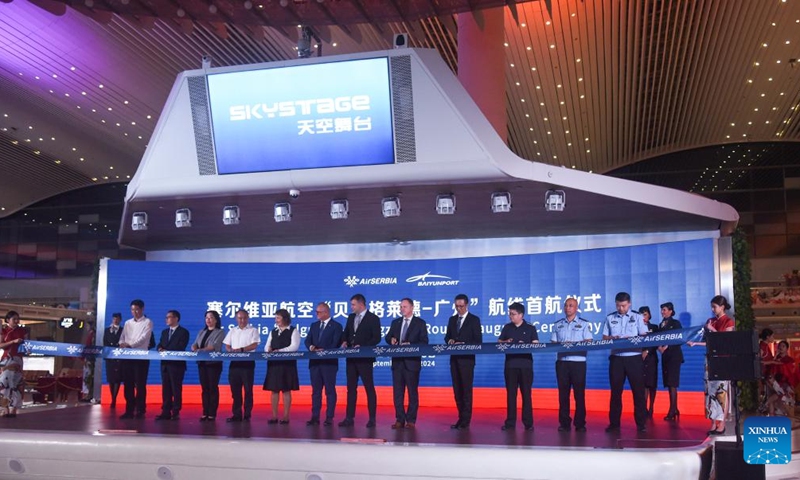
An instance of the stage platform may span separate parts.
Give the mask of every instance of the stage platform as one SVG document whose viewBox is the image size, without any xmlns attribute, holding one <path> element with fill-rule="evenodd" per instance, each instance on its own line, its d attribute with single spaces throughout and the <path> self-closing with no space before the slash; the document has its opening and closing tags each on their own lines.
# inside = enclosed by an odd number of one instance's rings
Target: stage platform
<svg viewBox="0 0 800 480">
<path fill-rule="evenodd" d="M 268 425 L 269 409 L 257 405 L 250 423 L 226 423 L 224 419 L 230 415 L 228 408 L 220 406 L 220 415 L 215 422 L 199 422 L 202 411 L 200 405 L 189 405 L 182 410 L 180 419 L 176 421 L 155 421 L 154 417 L 160 412 L 157 405 L 150 405 L 145 419 L 118 419 L 125 409 L 112 410 L 107 406 L 84 404 L 73 407 L 56 406 L 25 408 L 15 419 L 0 418 L 0 429 L 5 430 L 25 430 L 92 433 L 109 430 L 127 430 L 137 434 L 156 435 L 212 437 L 261 440 L 266 439 L 339 441 L 345 438 L 357 438 L 401 443 L 512 446 L 580 447 L 607 449 L 634 448 L 675 448 L 697 446 L 705 441 L 709 423 L 704 417 L 695 415 L 681 416 L 679 422 L 667 422 L 658 417 L 650 421 L 645 433 L 637 433 L 632 415 L 623 416 L 621 432 L 611 434 L 604 432 L 609 420 L 605 414 L 588 412 L 587 432 L 558 432 L 557 410 L 534 411 L 534 431 L 525 431 L 520 423 L 514 431 L 500 431 L 505 418 L 505 409 L 479 409 L 474 412 L 471 427 L 467 430 L 452 430 L 450 426 L 458 416 L 453 408 L 421 408 L 416 428 L 395 430 L 390 427 L 394 421 L 393 408 L 379 407 L 377 424 L 375 428 L 366 428 L 366 412 L 360 412 L 353 427 L 340 427 L 336 425 L 343 417 L 337 418 L 333 427 L 320 426 L 308 427 L 305 423 L 310 417 L 309 408 L 302 405 L 292 409 L 289 425 Z"/>
<path fill-rule="evenodd" d="M 224 477 L 228 480 L 255 478 L 321 480 L 396 478 L 520 479 L 525 478 L 573 479 L 588 476 L 593 480 L 657 478 L 668 479 L 710 478 L 713 441 L 705 435 L 710 423 L 702 415 L 682 415 L 678 422 L 666 422 L 660 417 L 648 421 L 646 432 L 637 432 L 631 414 L 624 413 L 621 432 L 606 433 L 607 415 L 601 412 L 588 412 L 587 432 L 558 432 L 557 410 L 535 409 L 535 430 L 526 432 L 521 424 L 514 431 L 501 431 L 505 409 L 476 409 L 469 430 L 451 430 L 456 411 L 452 408 L 422 408 L 415 429 L 392 430 L 393 409 L 379 406 L 377 427 L 367 428 L 365 414 L 360 408 L 354 427 L 305 426 L 310 415 L 307 405 L 293 408 L 289 425 L 268 425 L 269 409 L 257 404 L 250 423 L 226 423 L 229 407 L 222 405 L 216 422 L 200 422 L 200 405 L 186 405 L 179 420 L 156 421 L 157 405 L 150 405 L 145 419 L 118 419 L 124 410 L 89 404 L 54 404 L 24 408 L 16 418 L 0 418 L 0 478 L 107 479 L 208 479 Z M 800 478 L 796 462 L 767 471 L 767 479 Z"/>
</svg>

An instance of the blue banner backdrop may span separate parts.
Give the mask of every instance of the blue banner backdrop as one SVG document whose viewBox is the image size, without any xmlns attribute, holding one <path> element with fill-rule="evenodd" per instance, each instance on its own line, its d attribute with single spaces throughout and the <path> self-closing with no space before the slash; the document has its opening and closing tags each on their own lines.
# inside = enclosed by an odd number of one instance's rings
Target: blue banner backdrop
<svg viewBox="0 0 800 480">
<path fill-rule="evenodd" d="M 122 312 L 127 319 L 131 299 L 141 298 L 146 304 L 145 313 L 154 321 L 156 337 L 163 328 L 167 309 L 178 309 L 182 315 L 181 324 L 190 330 L 193 339 L 204 325 L 204 312 L 210 308 L 221 312 L 225 329 L 235 326 L 234 314 L 240 307 L 250 311 L 251 323 L 261 331 L 260 353 L 279 307 L 289 310 L 303 337 L 314 320 L 314 304 L 321 301 L 330 303 L 334 320 L 344 323 L 349 310 L 349 298 L 357 292 L 366 295 L 369 309 L 380 317 L 385 335 L 392 319 L 399 316 L 399 300 L 404 297 L 414 298 L 419 315 L 428 323 L 431 344 L 442 344 L 448 319 L 454 312 L 452 300 L 459 292 L 470 296 L 470 311 L 481 317 L 485 343 L 495 342 L 503 325 L 508 322 L 508 304 L 519 300 L 526 308 L 525 319 L 536 325 L 542 343 L 550 340 L 550 325 L 563 316 L 563 301 L 568 297 L 577 297 L 581 316 L 591 322 L 595 341 L 602 338 L 602 324 L 606 314 L 614 310 L 614 297 L 618 291 L 630 292 L 634 308 L 648 304 L 659 322 L 659 305 L 671 300 L 684 327 L 703 324 L 710 315 L 709 300 L 716 294 L 713 239 L 640 246 L 541 254 L 455 259 L 367 262 L 293 263 L 195 263 L 108 261 L 107 326 L 112 312 Z M 503 387 L 503 356 L 483 354 L 476 363 L 475 387 Z M 681 384 L 681 390 L 701 391 L 704 348 L 683 348 L 686 355 Z M 431 355 L 423 359 L 422 386 L 450 386 L 448 357 Z M 592 351 L 588 355 L 587 388 L 608 389 L 608 351 Z M 556 388 L 553 352 L 536 355 L 534 388 Z M 390 358 L 378 357 L 374 376 L 378 385 L 391 385 Z M 310 384 L 306 362 L 299 363 L 300 383 Z M 198 384 L 197 369 L 189 367 L 185 384 Z M 152 365 L 148 383 L 160 383 L 158 365 Z M 256 383 L 265 377 L 265 362 L 257 362 Z M 346 384 L 343 362 L 336 383 Z"/>
</svg>

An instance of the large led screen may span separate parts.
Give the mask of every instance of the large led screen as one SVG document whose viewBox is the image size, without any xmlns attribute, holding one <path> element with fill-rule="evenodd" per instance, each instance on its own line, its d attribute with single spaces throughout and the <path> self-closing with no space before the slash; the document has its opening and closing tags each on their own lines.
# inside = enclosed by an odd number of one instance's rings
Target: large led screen
<svg viewBox="0 0 800 480">
<path fill-rule="evenodd" d="M 113 311 L 128 312 L 131 299 L 140 298 L 146 302 L 145 313 L 155 321 L 157 333 L 163 329 L 166 310 L 177 309 L 182 313 L 181 324 L 191 331 L 192 341 L 203 326 L 203 314 L 208 308 L 220 311 L 226 329 L 236 325 L 234 314 L 240 307 L 250 311 L 251 322 L 261 330 L 262 350 L 277 308 L 288 308 L 303 337 L 315 318 L 314 309 L 316 302 L 329 302 L 336 321 L 345 322 L 351 295 L 361 293 L 367 297 L 369 309 L 380 317 L 385 334 L 393 318 L 399 316 L 399 300 L 407 296 L 416 300 L 418 313 L 429 325 L 430 343 L 442 343 L 448 319 L 454 313 L 452 300 L 460 292 L 471 297 L 470 310 L 482 319 L 484 342 L 496 342 L 503 325 L 508 322 L 508 304 L 519 300 L 526 308 L 526 319 L 537 326 L 541 342 L 550 340 L 551 324 L 563 316 L 563 301 L 571 295 L 579 299 L 580 315 L 591 322 L 595 339 L 602 338 L 601 326 L 606 314 L 614 310 L 614 295 L 620 291 L 630 292 L 634 309 L 647 304 L 658 319 L 659 305 L 671 300 L 684 327 L 701 324 L 710 316 L 709 301 L 716 294 L 713 240 L 699 240 L 652 245 L 556 253 L 459 259 L 338 263 L 185 263 L 108 261 L 107 321 Z M 478 355 L 475 377 L 475 387 L 503 387 L 503 355 Z M 681 391 L 702 390 L 704 348 L 684 348 L 686 358 L 681 379 Z M 421 386 L 451 386 L 448 357 L 424 358 Z M 587 388 L 608 390 L 608 351 L 589 352 Z M 554 368 L 555 354 L 534 355 L 535 388 L 556 388 Z M 391 386 L 390 358 L 377 358 L 375 376 L 377 385 Z M 309 385 L 307 361 L 299 362 L 300 383 Z M 197 384 L 197 368 L 190 366 L 185 383 Z M 265 362 L 257 363 L 256 383 L 264 381 Z M 159 369 L 151 367 L 149 383 L 160 384 Z M 337 383 L 345 385 L 345 369 L 342 361 Z"/>
<path fill-rule="evenodd" d="M 218 173 L 225 174 L 333 167 L 390 164 L 394 162 L 393 130 L 388 62 L 387 57 L 341 62 L 305 65 L 209 75 L 208 84 L 214 142 Z"/>
</svg>

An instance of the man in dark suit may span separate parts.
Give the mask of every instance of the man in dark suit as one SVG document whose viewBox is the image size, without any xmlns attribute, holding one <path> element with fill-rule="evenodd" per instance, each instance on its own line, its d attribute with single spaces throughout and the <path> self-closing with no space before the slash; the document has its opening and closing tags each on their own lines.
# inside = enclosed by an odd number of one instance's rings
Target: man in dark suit
<svg viewBox="0 0 800 480">
<path fill-rule="evenodd" d="M 305 423 L 310 426 L 319 424 L 322 404 L 322 389 L 325 389 L 327 407 L 326 412 L 325 426 L 333 426 L 337 398 L 335 383 L 338 370 L 338 359 L 315 359 L 313 354 L 309 362 L 310 376 L 312 387 L 312 418 Z M 305 344 L 309 351 L 316 352 L 339 348 L 343 331 L 342 325 L 330 318 L 330 308 L 326 303 L 322 302 L 316 306 L 316 314 L 319 321 L 312 324 L 306 337 Z"/>
<path fill-rule="evenodd" d="M 347 401 L 346 418 L 338 425 L 342 427 L 353 426 L 356 407 L 358 382 L 360 377 L 366 391 L 369 419 L 366 427 L 371 428 L 375 427 L 377 403 L 377 399 L 373 376 L 373 365 L 375 358 L 346 358 L 347 389 Z M 381 340 L 381 330 L 380 319 L 374 314 L 367 310 L 365 297 L 360 293 L 352 296 L 350 300 L 351 313 L 348 317 L 342 337 L 342 347 L 353 348 L 363 346 L 376 346 Z"/>
<path fill-rule="evenodd" d="M 106 376 L 111 395 L 111 399 L 110 408 L 115 408 L 117 396 L 122 382 L 121 360 L 109 358 L 105 360 L 105 366 Z M 121 324 L 122 320 L 121 313 L 112 313 L 112 324 L 104 330 L 103 343 L 103 347 L 118 347 L 122 329 Z"/>
<path fill-rule="evenodd" d="M 392 425 L 392 429 L 409 428 L 415 428 L 419 403 L 418 390 L 421 366 L 421 357 L 392 357 L 393 397 L 396 414 L 396 422 Z M 422 319 L 413 315 L 414 309 L 413 299 L 403 298 L 400 304 L 401 317 L 394 320 L 386 337 L 386 342 L 394 346 L 428 344 L 427 323 Z M 408 392 L 408 410 L 405 409 L 404 400 L 406 388 Z"/>
<path fill-rule="evenodd" d="M 450 368 L 454 394 L 459 416 L 455 424 L 451 425 L 451 429 L 465 429 L 469 427 L 471 421 L 473 400 L 473 386 L 475 362 L 475 355 L 450 355 Z M 455 297 L 454 303 L 457 313 L 449 319 L 447 331 L 445 338 L 445 344 L 482 344 L 482 336 L 480 318 L 468 312 L 469 298 L 464 294 L 460 294 Z"/>
<path fill-rule="evenodd" d="M 182 388 L 186 365 L 186 361 L 162 360 L 161 365 L 162 389 L 162 413 L 156 416 L 155 420 L 178 420 L 182 404 Z M 166 315 L 166 322 L 167 328 L 162 331 L 157 351 L 185 351 L 190 339 L 189 330 L 179 325 L 180 313 L 176 310 L 169 310 Z"/>
</svg>

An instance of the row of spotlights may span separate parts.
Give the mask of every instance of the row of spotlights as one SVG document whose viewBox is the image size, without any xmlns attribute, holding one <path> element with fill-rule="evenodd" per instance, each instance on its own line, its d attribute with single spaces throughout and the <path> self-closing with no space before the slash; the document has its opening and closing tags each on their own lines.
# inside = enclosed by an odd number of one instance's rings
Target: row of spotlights
<svg viewBox="0 0 800 480">
<path fill-rule="evenodd" d="M 563 211 L 566 204 L 566 196 L 564 190 L 548 190 L 545 195 L 545 211 Z M 441 194 L 436 197 L 435 208 L 438 215 L 454 215 L 456 210 L 456 199 L 454 194 Z M 493 213 L 507 213 L 511 211 L 511 194 L 507 192 L 496 192 L 491 194 L 491 206 Z M 402 210 L 399 197 L 384 197 L 381 202 L 382 213 L 385 218 L 399 217 Z M 349 203 L 347 199 L 331 200 L 330 213 L 331 218 L 335 220 L 349 218 Z M 274 210 L 274 222 L 286 222 L 292 220 L 292 211 L 291 204 L 286 202 L 275 203 Z M 236 225 L 240 223 L 240 211 L 238 206 L 224 206 L 222 218 L 224 225 Z M 182 208 L 175 211 L 175 224 L 177 228 L 191 227 L 191 210 L 187 208 Z M 136 231 L 147 230 L 148 224 L 148 217 L 146 212 L 135 212 L 132 217 L 132 229 Z"/>
</svg>

